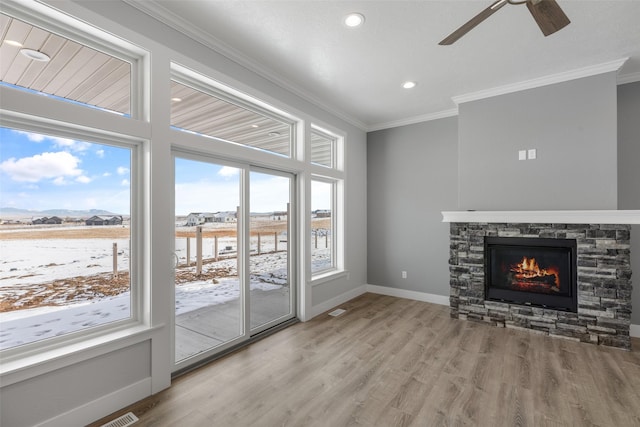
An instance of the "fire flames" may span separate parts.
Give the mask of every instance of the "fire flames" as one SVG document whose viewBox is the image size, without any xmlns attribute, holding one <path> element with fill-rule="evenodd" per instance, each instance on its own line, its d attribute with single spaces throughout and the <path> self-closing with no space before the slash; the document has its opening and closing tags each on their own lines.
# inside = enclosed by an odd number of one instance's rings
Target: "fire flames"
<svg viewBox="0 0 640 427">
<path fill-rule="evenodd" d="M 540 268 L 535 258 L 522 257 L 524 258 L 518 263 L 512 266 L 510 271 L 514 273 L 516 279 L 521 280 L 530 280 L 543 279 L 554 275 L 553 281 L 558 288 L 560 287 L 559 269 L 556 267 Z"/>
</svg>

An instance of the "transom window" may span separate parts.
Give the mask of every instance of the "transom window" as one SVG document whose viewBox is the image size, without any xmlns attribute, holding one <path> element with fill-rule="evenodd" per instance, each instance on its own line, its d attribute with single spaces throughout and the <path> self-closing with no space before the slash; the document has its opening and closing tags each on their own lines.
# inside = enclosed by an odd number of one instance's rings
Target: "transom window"
<svg viewBox="0 0 640 427">
<path fill-rule="evenodd" d="M 0 13 L 0 58 L 0 84 L 45 94 L 70 101 L 127 116 L 132 114 L 131 100 L 132 86 L 132 67 L 131 63 L 7 15 Z"/>
<path fill-rule="evenodd" d="M 210 88 L 199 90 L 185 84 L 175 81 L 171 81 L 171 125 L 177 128 L 230 142 L 247 146 L 264 151 L 280 155 L 290 157 L 292 150 L 293 125 L 267 111 L 259 111 L 257 106 L 250 106 L 242 101 L 227 94 L 217 93 Z"/>
<path fill-rule="evenodd" d="M 311 134 L 310 148 L 311 152 L 310 154 L 311 162 L 319 165 L 331 168 L 335 167 L 335 155 L 337 140 L 337 138 L 317 129 L 312 129 Z"/>
</svg>

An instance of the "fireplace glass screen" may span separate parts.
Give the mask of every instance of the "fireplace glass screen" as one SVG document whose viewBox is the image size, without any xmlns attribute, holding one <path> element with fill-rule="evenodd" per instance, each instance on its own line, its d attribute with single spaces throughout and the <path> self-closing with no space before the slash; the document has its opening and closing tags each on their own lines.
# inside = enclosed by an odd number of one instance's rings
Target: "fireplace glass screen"
<svg viewBox="0 0 640 427">
<path fill-rule="evenodd" d="M 531 305 L 576 312 L 576 240 L 567 239 L 485 237 L 485 299 L 495 300 L 518 304 Z"/>
</svg>

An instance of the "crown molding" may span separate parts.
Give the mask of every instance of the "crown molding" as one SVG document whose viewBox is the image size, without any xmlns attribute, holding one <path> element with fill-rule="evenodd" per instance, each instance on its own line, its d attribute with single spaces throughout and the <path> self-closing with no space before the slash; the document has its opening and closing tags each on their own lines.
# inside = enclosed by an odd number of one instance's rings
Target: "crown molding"
<svg viewBox="0 0 640 427">
<path fill-rule="evenodd" d="M 636 82 L 640 81 L 640 72 L 636 72 L 636 73 L 625 74 L 623 75 L 619 75 L 617 79 L 617 84 L 619 85 Z"/>
<path fill-rule="evenodd" d="M 366 129 L 368 132 L 386 129 L 408 125 L 430 121 L 439 119 L 444 118 L 456 116 L 458 115 L 458 108 L 453 108 L 455 109 L 446 110 L 438 112 L 426 114 L 398 120 L 382 123 L 372 125 Z"/>
<path fill-rule="evenodd" d="M 452 100 L 457 104 L 483 99 L 540 87 L 605 73 L 619 70 L 629 57 L 613 61 L 551 75 L 502 86 L 462 95 L 452 97 Z"/>
<path fill-rule="evenodd" d="M 325 103 L 293 83 L 282 78 L 276 73 L 234 48 L 208 33 L 196 27 L 191 23 L 157 3 L 153 1 L 123 0 L 122 1 L 205 46 L 220 54 L 239 65 L 255 73 L 269 81 L 352 125 L 363 131 L 367 131 L 367 125 L 361 121 L 332 105 Z"/>
</svg>

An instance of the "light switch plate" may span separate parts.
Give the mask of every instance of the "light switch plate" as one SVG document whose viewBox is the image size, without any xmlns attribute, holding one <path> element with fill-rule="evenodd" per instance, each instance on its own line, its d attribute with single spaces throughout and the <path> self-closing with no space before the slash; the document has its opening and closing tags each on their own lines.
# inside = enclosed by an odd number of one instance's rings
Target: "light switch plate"
<svg viewBox="0 0 640 427">
<path fill-rule="evenodd" d="M 518 155 L 518 160 L 526 160 L 527 158 L 527 151 L 525 150 L 519 150 Z"/>
<path fill-rule="evenodd" d="M 537 157 L 537 150 L 535 149 L 529 149 L 528 152 L 528 159 L 531 160 L 536 159 Z"/>
</svg>

